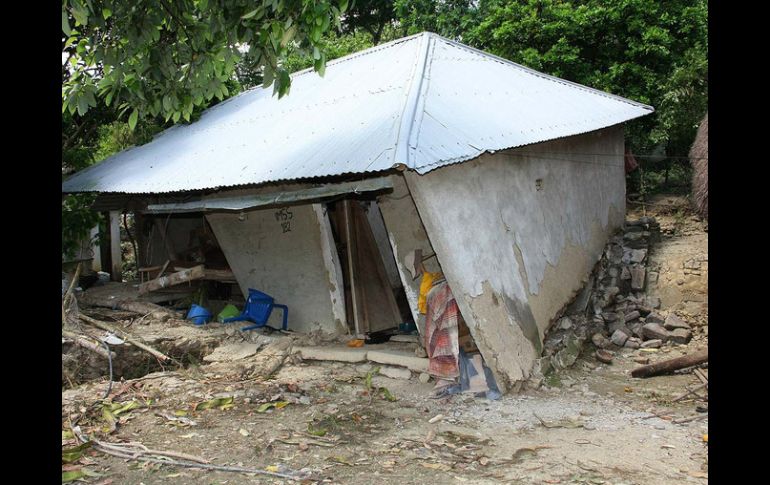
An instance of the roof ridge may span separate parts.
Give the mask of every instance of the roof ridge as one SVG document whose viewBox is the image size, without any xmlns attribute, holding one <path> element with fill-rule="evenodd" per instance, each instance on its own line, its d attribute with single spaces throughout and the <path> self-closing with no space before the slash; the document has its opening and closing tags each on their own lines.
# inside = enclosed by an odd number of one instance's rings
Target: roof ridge
<svg viewBox="0 0 770 485">
<path fill-rule="evenodd" d="M 409 90 L 400 119 L 401 119 L 398 133 L 396 139 L 396 144 L 394 154 L 394 165 L 403 164 L 410 168 L 410 157 L 408 147 L 414 125 L 415 118 L 426 67 L 431 40 L 437 35 L 429 32 L 423 32 L 419 34 L 421 43 L 415 63 L 415 67 L 412 73 Z M 419 74 L 419 81 L 415 83 L 416 74 Z"/>
</svg>

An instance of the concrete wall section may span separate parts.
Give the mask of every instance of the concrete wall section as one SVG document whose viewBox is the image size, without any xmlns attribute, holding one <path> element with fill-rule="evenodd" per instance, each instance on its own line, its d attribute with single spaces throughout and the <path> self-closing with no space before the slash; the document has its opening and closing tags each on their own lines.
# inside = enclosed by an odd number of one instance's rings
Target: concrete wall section
<svg viewBox="0 0 770 485">
<path fill-rule="evenodd" d="M 600 255 L 608 234 L 623 223 L 625 208 L 624 151 L 623 129 L 618 126 L 600 131 L 483 156 L 473 161 L 438 169 L 423 176 L 407 171 L 406 179 L 420 215 L 462 312 L 479 347 L 503 388 L 514 389 L 529 376 L 535 359 L 540 355 L 543 335 L 557 313 L 581 287 Z"/>
<path fill-rule="evenodd" d="M 404 264 L 404 258 L 412 250 L 421 249 L 424 256 L 428 256 L 434 252 L 403 176 L 392 176 L 394 191 L 389 194 L 378 197 L 378 203 L 386 228 L 396 262 L 399 275 L 415 322 L 420 333 L 423 334 L 425 320 L 424 315 L 418 313 L 417 303 L 421 278 L 414 280 Z M 442 270 L 434 257 L 424 262 L 427 270 L 433 272 Z"/>
<path fill-rule="evenodd" d="M 301 332 L 320 330 L 329 333 L 345 331 L 344 308 L 340 314 L 341 290 L 337 275 L 330 275 L 330 268 L 334 268 L 334 261 L 329 260 L 329 242 L 321 239 L 330 235 L 321 231 L 321 223 L 328 225 L 328 218 L 314 205 L 299 205 L 289 207 L 246 211 L 241 214 L 225 213 L 211 213 L 206 216 L 245 296 L 250 288 L 254 288 L 274 296 L 276 302 L 289 306 L 289 329 Z M 281 323 L 282 310 L 275 310 L 268 324 L 277 328 Z"/>
</svg>

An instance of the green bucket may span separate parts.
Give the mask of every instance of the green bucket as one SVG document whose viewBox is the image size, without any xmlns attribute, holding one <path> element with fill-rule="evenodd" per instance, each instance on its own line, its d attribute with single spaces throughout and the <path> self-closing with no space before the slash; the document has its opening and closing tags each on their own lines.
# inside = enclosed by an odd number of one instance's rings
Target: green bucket
<svg viewBox="0 0 770 485">
<path fill-rule="evenodd" d="M 232 304 L 227 304 L 217 316 L 217 322 L 223 323 L 225 319 L 235 317 L 241 313 L 236 306 Z"/>
</svg>

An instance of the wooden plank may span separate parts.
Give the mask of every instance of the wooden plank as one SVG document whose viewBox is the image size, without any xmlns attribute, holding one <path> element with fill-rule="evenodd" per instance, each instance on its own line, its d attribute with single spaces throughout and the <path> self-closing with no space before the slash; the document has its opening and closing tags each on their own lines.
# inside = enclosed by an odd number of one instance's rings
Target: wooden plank
<svg viewBox="0 0 770 485">
<path fill-rule="evenodd" d="M 113 281 L 122 282 L 122 263 L 120 241 L 120 211 L 110 211 L 109 214 L 110 250 L 111 262 L 111 280 Z"/>
<path fill-rule="evenodd" d="M 176 285 L 187 282 L 204 278 L 205 274 L 205 269 L 204 265 L 199 265 L 194 267 L 152 280 L 148 282 L 140 284 L 139 289 L 139 295 L 144 294 L 158 289 Z"/>
<path fill-rule="evenodd" d="M 208 280 L 224 282 L 237 282 L 233 272 L 231 270 L 213 269 L 205 268 L 204 273 L 203 280 Z M 182 271 L 189 268 L 177 266 L 173 268 L 176 271 Z"/>
</svg>

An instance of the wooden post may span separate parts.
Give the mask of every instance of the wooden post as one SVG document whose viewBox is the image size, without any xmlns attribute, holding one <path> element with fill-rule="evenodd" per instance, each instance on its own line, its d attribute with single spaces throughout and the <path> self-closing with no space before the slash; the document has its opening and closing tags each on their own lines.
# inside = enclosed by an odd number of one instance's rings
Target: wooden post
<svg viewBox="0 0 770 485">
<path fill-rule="evenodd" d="M 110 220 L 108 212 L 103 212 L 102 215 L 105 221 L 99 225 L 100 239 L 100 245 L 99 245 L 101 264 L 101 271 L 107 272 L 111 272 L 112 268 L 112 261 L 110 247 L 110 237 L 109 222 Z"/>
<path fill-rule="evenodd" d="M 363 334 L 360 324 L 357 296 L 357 290 L 355 282 L 354 252 L 355 240 L 355 236 L 351 228 L 351 208 L 349 199 L 343 199 L 343 206 L 346 244 L 350 290 L 355 331 L 357 337 L 361 337 Z"/>
<path fill-rule="evenodd" d="M 120 211 L 109 211 L 109 218 L 110 249 L 111 261 L 111 280 L 113 281 L 122 282 L 122 264 L 120 238 Z"/>
</svg>

